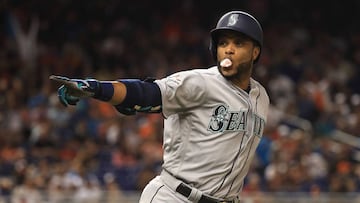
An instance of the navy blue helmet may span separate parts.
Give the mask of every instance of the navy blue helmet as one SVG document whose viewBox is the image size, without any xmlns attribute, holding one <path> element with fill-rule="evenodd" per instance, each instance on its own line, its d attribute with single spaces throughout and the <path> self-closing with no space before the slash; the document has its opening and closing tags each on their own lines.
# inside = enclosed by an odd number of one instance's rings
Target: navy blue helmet
<svg viewBox="0 0 360 203">
<path fill-rule="evenodd" d="M 260 24 L 253 16 L 248 13 L 241 11 L 232 11 L 223 15 L 219 20 L 217 24 L 215 29 L 211 30 L 210 35 L 211 33 L 210 50 L 212 55 L 215 61 L 217 60 L 217 45 L 218 35 L 220 31 L 227 30 L 232 30 L 244 34 L 252 39 L 257 43 L 260 48 L 260 53 L 262 48 L 263 44 L 263 32 L 262 28 Z M 255 63 L 259 60 L 260 55 L 259 55 L 255 61 Z"/>
</svg>

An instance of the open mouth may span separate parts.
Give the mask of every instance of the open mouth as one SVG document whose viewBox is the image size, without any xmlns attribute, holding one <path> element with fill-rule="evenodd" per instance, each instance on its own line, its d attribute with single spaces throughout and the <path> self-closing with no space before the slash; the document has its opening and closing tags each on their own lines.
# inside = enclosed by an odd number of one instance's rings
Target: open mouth
<svg viewBox="0 0 360 203">
<path fill-rule="evenodd" d="M 226 68 L 230 67 L 232 65 L 232 61 L 228 58 L 223 59 L 220 63 L 220 66 Z"/>
</svg>

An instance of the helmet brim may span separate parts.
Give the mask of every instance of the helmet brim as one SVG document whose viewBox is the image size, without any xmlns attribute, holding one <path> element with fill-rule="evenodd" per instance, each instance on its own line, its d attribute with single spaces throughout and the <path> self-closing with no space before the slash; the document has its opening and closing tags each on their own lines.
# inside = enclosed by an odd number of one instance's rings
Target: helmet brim
<svg viewBox="0 0 360 203">
<path fill-rule="evenodd" d="M 211 38 L 214 41 L 212 42 L 217 42 L 218 38 L 220 33 L 226 31 L 232 31 L 240 33 L 248 37 L 258 44 L 258 46 L 262 47 L 262 42 L 258 40 L 251 36 L 252 35 L 247 34 L 245 30 L 244 31 L 238 28 L 228 27 L 219 27 L 221 28 L 216 28 L 211 30 L 210 32 Z"/>
</svg>

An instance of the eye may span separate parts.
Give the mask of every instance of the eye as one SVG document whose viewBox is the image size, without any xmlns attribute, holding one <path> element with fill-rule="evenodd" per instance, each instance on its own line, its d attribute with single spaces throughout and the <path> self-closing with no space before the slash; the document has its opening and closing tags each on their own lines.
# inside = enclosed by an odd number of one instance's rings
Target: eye
<svg viewBox="0 0 360 203">
<path fill-rule="evenodd" d="M 227 45 L 227 42 L 224 40 L 222 40 L 220 39 L 217 44 L 219 46 L 223 47 Z"/>
<path fill-rule="evenodd" d="M 238 40 L 235 40 L 234 44 L 237 46 L 243 46 L 244 44 L 244 40 L 240 39 L 236 39 Z"/>
</svg>

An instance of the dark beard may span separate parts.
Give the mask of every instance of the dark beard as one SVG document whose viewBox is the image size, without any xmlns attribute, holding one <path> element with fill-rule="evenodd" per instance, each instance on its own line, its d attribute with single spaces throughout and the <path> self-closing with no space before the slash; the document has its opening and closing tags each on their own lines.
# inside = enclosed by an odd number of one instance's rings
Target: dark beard
<svg viewBox="0 0 360 203">
<path fill-rule="evenodd" d="M 252 69 L 253 64 L 253 60 L 250 59 L 249 61 L 245 62 L 244 62 L 240 64 L 236 67 L 238 72 L 232 75 L 228 76 L 223 75 L 223 74 L 220 67 L 220 62 L 218 62 L 217 67 L 218 65 L 218 69 L 222 76 L 228 80 L 238 80 L 247 75 L 249 75 Z"/>
</svg>

